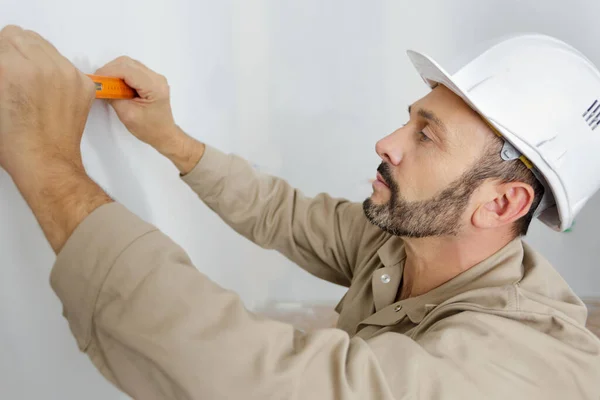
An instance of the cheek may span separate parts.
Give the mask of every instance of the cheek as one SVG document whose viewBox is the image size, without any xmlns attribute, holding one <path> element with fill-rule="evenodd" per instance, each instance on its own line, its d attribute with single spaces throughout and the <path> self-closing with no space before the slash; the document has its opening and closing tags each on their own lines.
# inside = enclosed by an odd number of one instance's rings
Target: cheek
<svg viewBox="0 0 600 400">
<path fill-rule="evenodd" d="M 460 174 L 456 174 L 451 169 L 447 168 L 441 160 L 425 160 L 424 158 L 420 160 L 425 162 L 406 163 L 400 167 L 395 177 L 398 184 L 400 196 L 408 201 L 418 201 L 429 200 L 443 190 L 456 179 Z"/>
</svg>

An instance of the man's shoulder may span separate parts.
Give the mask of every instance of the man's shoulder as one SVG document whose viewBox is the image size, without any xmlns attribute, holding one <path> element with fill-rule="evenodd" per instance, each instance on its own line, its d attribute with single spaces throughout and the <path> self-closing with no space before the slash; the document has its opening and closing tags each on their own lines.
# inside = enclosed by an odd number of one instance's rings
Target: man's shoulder
<svg viewBox="0 0 600 400">
<path fill-rule="evenodd" d="M 517 300 L 518 311 L 549 315 L 567 320 L 576 325 L 585 326 L 587 311 L 585 305 L 560 274 L 543 255 L 523 241 L 523 276 L 515 286 L 518 295 Z"/>
<path fill-rule="evenodd" d="M 428 353 L 440 359 L 448 360 L 459 368 L 463 374 L 493 386 L 498 384 L 511 386 L 509 392 L 516 393 L 543 394 L 548 398 L 597 398 L 599 393 L 597 383 L 600 378 L 600 340 L 584 329 L 567 321 L 526 311 L 516 312 L 494 313 L 473 309 L 459 312 L 438 321 L 427 330 L 414 338 Z"/>
<path fill-rule="evenodd" d="M 505 270 L 491 268 L 496 276 L 510 276 L 513 281 L 499 279 L 497 286 L 491 285 L 467 290 L 447 300 L 432 310 L 428 325 L 422 327 L 423 333 L 442 328 L 472 332 L 475 328 L 485 335 L 500 335 L 508 340 L 519 341 L 535 347 L 547 344 L 549 348 L 558 343 L 577 351 L 596 352 L 600 355 L 600 340 L 585 327 L 587 311 L 584 303 L 572 290 L 568 284 L 545 258 L 538 252 L 523 242 L 522 258 L 515 258 Z M 521 268 L 520 274 L 514 272 L 517 267 Z"/>
</svg>

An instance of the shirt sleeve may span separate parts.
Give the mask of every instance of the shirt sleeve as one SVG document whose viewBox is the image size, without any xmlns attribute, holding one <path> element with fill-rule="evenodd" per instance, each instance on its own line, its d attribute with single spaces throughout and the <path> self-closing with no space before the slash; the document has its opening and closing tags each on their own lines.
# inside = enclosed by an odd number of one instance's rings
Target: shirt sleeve
<svg viewBox="0 0 600 400">
<path fill-rule="evenodd" d="M 259 172 L 245 160 L 233 154 L 227 154 L 207 145 L 205 153 L 196 167 L 182 178 L 198 195 L 203 202 L 237 232 L 263 248 L 276 250 L 315 276 L 340 285 L 349 286 L 354 272 L 354 266 L 360 262 L 360 249 L 371 247 L 363 245 L 365 240 L 372 240 L 374 236 L 383 236 L 383 232 L 375 228 L 364 216 L 362 204 L 332 197 L 324 193 L 310 199 L 282 179 Z"/>
<path fill-rule="evenodd" d="M 156 228 L 140 219 L 116 202 L 99 207 L 79 225 L 58 255 L 51 274 L 51 285 L 63 304 L 63 312 L 80 349 L 85 352 L 104 377 L 133 398 L 140 399 L 393 399 L 376 357 L 364 340 L 352 338 L 340 329 L 327 329 L 306 334 L 289 325 L 249 312 L 236 294 L 220 287 L 196 269 L 184 251 Z"/>
<path fill-rule="evenodd" d="M 465 311 L 440 320 L 413 338 L 393 331 L 393 327 L 365 340 L 338 329 L 326 329 L 304 333 L 286 324 L 247 311 L 236 294 L 218 286 L 195 268 L 184 251 L 156 228 L 140 219 L 117 202 L 98 207 L 77 227 L 59 254 L 51 274 L 51 284 L 63 304 L 64 315 L 79 346 L 104 376 L 120 389 L 136 399 L 321 399 L 325 400 L 458 399 L 489 399 L 572 398 L 575 393 L 584 394 L 576 398 L 597 398 L 598 346 L 581 346 L 577 351 L 549 336 L 533 332 L 527 325 L 499 316 Z M 566 371 L 579 372 L 557 374 L 556 364 Z"/>
<path fill-rule="evenodd" d="M 79 225 L 59 254 L 51 274 L 51 284 L 63 304 L 64 315 L 81 350 L 85 352 L 99 371 L 118 388 L 136 399 L 344 399 L 376 400 L 413 397 L 423 379 L 414 379 L 427 372 L 443 375 L 445 368 L 407 336 L 391 333 L 378 336 L 372 344 L 338 329 L 327 329 L 304 333 L 289 325 L 249 312 L 236 294 L 220 287 L 197 270 L 183 250 L 153 226 L 141 220 L 117 202 L 99 207 Z M 458 375 L 448 368 L 449 378 Z M 399 359 L 390 357 L 392 348 Z"/>
</svg>

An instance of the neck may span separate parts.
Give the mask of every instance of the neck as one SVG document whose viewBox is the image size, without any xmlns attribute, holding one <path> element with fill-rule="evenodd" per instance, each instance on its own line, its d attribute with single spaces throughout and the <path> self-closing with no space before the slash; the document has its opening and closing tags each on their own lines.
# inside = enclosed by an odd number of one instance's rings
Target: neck
<svg viewBox="0 0 600 400">
<path fill-rule="evenodd" d="M 483 261 L 498 251 L 512 241 L 512 236 L 505 233 L 491 233 L 487 235 L 479 232 L 471 234 L 452 237 L 432 237 L 415 239 L 409 238 L 405 239 L 406 258 L 400 299 L 419 296 L 434 289 Z"/>
</svg>

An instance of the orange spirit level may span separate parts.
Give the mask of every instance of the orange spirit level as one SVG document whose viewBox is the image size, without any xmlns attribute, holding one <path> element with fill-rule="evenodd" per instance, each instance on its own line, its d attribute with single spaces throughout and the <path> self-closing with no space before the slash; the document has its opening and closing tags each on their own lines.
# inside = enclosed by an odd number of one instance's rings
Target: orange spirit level
<svg viewBox="0 0 600 400">
<path fill-rule="evenodd" d="M 93 75 L 87 74 L 94 82 L 96 86 L 96 99 L 131 99 L 138 96 L 137 95 L 136 91 L 125 83 L 122 79 L 118 78 L 103 76 Z"/>
</svg>

